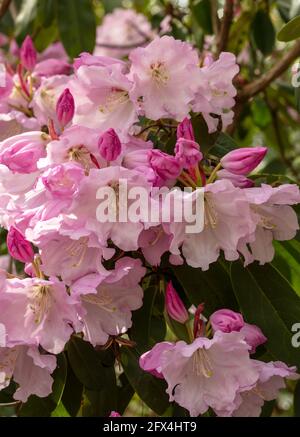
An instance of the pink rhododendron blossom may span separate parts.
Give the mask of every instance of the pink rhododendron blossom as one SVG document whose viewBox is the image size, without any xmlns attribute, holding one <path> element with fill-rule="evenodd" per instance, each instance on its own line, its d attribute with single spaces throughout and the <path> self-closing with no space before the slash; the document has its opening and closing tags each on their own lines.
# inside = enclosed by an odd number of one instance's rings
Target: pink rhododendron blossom
<svg viewBox="0 0 300 437">
<path fill-rule="evenodd" d="M 144 45 L 147 39 L 152 39 L 155 35 L 150 23 L 144 15 L 138 13 L 133 10 L 117 8 L 110 14 L 105 15 L 104 19 L 100 26 L 97 28 L 96 45 L 94 52 L 94 54 L 99 55 L 112 56 L 116 58 L 120 58 L 129 54 L 131 50 L 130 46 Z"/>
<path fill-rule="evenodd" d="M 281 241 L 288 240 L 294 238 L 299 227 L 298 220 L 295 211 L 288 205 L 293 205 L 299 202 L 300 198 L 299 188 L 295 185 L 288 184 L 273 188 L 270 185 L 262 184 L 262 186 L 243 190 L 249 202 L 254 222 L 256 222 L 256 227 L 254 232 L 248 239 L 250 249 L 246 246 L 244 238 L 240 240 L 239 247 L 239 251 L 245 256 L 245 264 L 248 264 L 254 260 L 258 260 L 262 264 L 269 262 L 273 259 L 274 255 L 273 239 Z"/>
<path fill-rule="evenodd" d="M 146 352 L 140 357 L 139 362 L 140 367 L 144 370 L 161 379 L 165 379 L 162 373 L 162 369 L 160 364 L 162 353 L 167 350 L 171 350 L 176 346 L 170 342 L 160 342 L 155 345 L 151 350 Z"/>
<path fill-rule="evenodd" d="M 38 160 L 46 155 L 46 145 L 49 140 L 47 136 L 41 132 L 29 132 L 11 137 L 0 143 L 0 163 L 6 166 L 14 173 L 18 173 L 27 174 L 35 172 L 37 169 L 37 164 Z"/>
<path fill-rule="evenodd" d="M 93 128 L 98 128 L 104 131 L 110 128 L 115 129 L 117 133 L 126 137 L 131 127 L 137 120 L 137 116 L 134 105 L 129 96 L 129 92 L 132 87 L 132 83 L 123 72 L 122 66 L 118 64 L 114 64 L 103 67 L 93 65 L 89 66 L 84 65 L 79 68 L 76 73 L 76 77 L 70 86 L 71 91 L 75 99 L 75 115 L 72 122 Z"/>
<path fill-rule="evenodd" d="M 157 368 L 168 384 L 167 392 L 171 401 L 175 401 L 184 408 L 188 409 L 191 416 L 197 416 L 206 412 L 210 407 L 217 411 L 230 408 L 234 409 L 237 394 L 253 387 L 258 379 L 258 373 L 249 357 L 248 346 L 239 332 L 224 333 L 218 330 L 212 339 L 201 337 L 197 338 L 190 345 L 182 341 L 177 342 L 172 348 L 162 349 L 161 354 L 156 358 Z"/>
<path fill-rule="evenodd" d="M 224 251 L 225 259 L 232 260 L 238 259 L 238 245 L 241 238 L 249 236 L 256 229 L 256 224 L 252 216 L 248 200 L 243 190 L 235 187 L 227 179 L 206 185 L 204 193 L 204 227 L 203 232 L 187 234 L 183 232 L 183 224 L 172 224 L 168 227 L 168 232 L 173 235 L 173 239 L 170 250 L 174 255 L 178 254 L 178 246 L 182 245 L 182 252 L 186 259 L 187 263 L 193 267 L 200 267 L 204 270 L 209 269 L 209 264 L 217 260 L 219 256 L 220 250 Z"/>
<path fill-rule="evenodd" d="M 237 75 L 239 68 L 236 62 L 235 56 L 231 53 L 223 52 L 217 61 L 214 61 L 210 58 L 200 70 L 197 92 L 193 101 L 193 111 L 197 112 L 201 112 L 208 126 L 209 132 L 216 132 L 220 119 L 223 130 L 232 123 L 234 112 L 231 110 L 235 103 L 236 90 L 232 83 L 233 78 Z M 215 114 L 218 118 L 215 118 L 210 114 Z"/>
<path fill-rule="evenodd" d="M 14 394 L 14 399 L 26 402 L 28 398 L 31 394 L 41 397 L 46 397 L 51 393 L 53 381 L 51 374 L 54 370 L 56 366 L 56 357 L 48 354 L 41 354 L 36 346 L 29 346 L 22 345 L 9 348 L 5 347 L 0 347 L 0 390 L 8 386 L 12 378 L 19 386 Z"/>
<path fill-rule="evenodd" d="M 285 378 L 293 380 L 299 379 L 300 375 L 296 373 L 296 367 L 289 367 L 285 364 L 278 361 L 266 363 L 259 361 L 253 360 L 253 364 L 255 368 L 259 373 L 259 378 L 255 386 L 250 390 L 238 394 L 235 401 L 236 407 L 234 411 L 230 415 L 237 417 L 257 417 L 260 415 L 262 407 L 265 401 L 270 401 L 276 399 L 279 390 L 285 387 Z M 221 411 L 218 415 L 229 415 L 226 411 Z"/>
<path fill-rule="evenodd" d="M 250 353 L 255 353 L 258 346 L 265 343 L 267 339 L 264 335 L 259 327 L 255 325 L 246 323 L 245 324 L 241 329 L 240 331 L 244 336 L 245 340 L 250 347 L 251 345 Z"/>
<path fill-rule="evenodd" d="M 196 51 L 188 44 L 168 36 L 155 39 L 144 48 L 137 48 L 131 52 L 129 57 L 132 63 L 130 72 L 130 76 L 134 82 L 134 86 L 130 93 L 140 111 L 147 117 L 154 120 L 161 118 L 173 118 L 180 121 L 186 117 L 190 110 L 190 104 L 194 96 L 199 78 L 198 57 Z"/>
<path fill-rule="evenodd" d="M 69 296 L 63 283 L 54 278 L 48 280 L 44 280 L 37 278 L 29 278 L 23 279 L 13 278 L 5 279 L 0 299 L 1 309 L 0 322 L 5 325 L 7 333 L 7 344 L 10 345 L 25 343 L 40 344 L 46 351 L 57 354 L 62 351 L 72 332 L 81 330 L 81 324 L 78 319 L 74 299 Z M 16 324 L 14 320 L 16 311 L 21 318 Z"/>
<path fill-rule="evenodd" d="M 225 169 L 224 169 L 217 171 L 217 178 L 221 180 L 224 179 L 231 181 L 234 186 L 242 188 L 249 188 L 254 186 L 254 182 L 250 179 L 242 175 L 239 175 L 232 173 Z"/>
<path fill-rule="evenodd" d="M 146 271 L 139 260 L 134 260 L 126 257 L 116 262 L 115 270 L 103 280 L 103 275 L 91 274 L 86 276 L 75 282 L 71 288 L 71 293 L 81 296 L 81 304 L 83 308 L 83 314 L 82 318 L 84 325 L 84 337 L 94 345 L 102 345 L 107 342 L 109 335 L 118 335 L 126 332 L 131 325 L 131 312 L 142 306 L 143 291 L 139 284 L 140 280 Z"/>
</svg>

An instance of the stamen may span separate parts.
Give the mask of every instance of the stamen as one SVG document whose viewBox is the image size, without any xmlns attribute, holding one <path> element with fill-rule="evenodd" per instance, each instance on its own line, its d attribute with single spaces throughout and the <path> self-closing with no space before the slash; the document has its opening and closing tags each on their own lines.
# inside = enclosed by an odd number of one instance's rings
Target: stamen
<svg viewBox="0 0 300 437">
<path fill-rule="evenodd" d="M 51 287 L 44 285 L 34 285 L 32 291 L 31 298 L 31 302 L 29 306 L 33 313 L 35 317 L 35 323 L 38 325 L 49 310 L 51 306 Z"/>
<path fill-rule="evenodd" d="M 204 221 L 205 225 L 209 225 L 213 229 L 215 229 L 217 225 L 218 221 L 218 214 L 214 206 L 209 193 L 206 193 L 204 198 L 205 206 L 204 211 L 205 209 L 205 214 Z"/>
<path fill-rule="evenodd" d="M 112 306 L 113 301 L 107 290 L 103 285 L 98 293 L 99 294 L 92 294 L 84 295 L 80 298 L 85 302 L 95 305 L 104 310 L 111 313 L 116 311 L 116 307 Z"/>
<path fill-rule="evenodd" d="M 150 65 L 151 73 L 152 77 L 158 85 L 162 84 L 164 85 L 168 82 L 169 78 L 169 76 L 166 68 L 165 67 L 163 62 L 155 62 L 157 63 L 153 63 Z"/>
<path fill-rule="evenodd" d="M 208 353 L 203 349 L 199 349 L 194 353 L 193 358 L 193 372 L 198 376 L 203 376 L 207 378 L 210 378 L 213 374 L 211 362 L 209 358 Z"/>
</svg>

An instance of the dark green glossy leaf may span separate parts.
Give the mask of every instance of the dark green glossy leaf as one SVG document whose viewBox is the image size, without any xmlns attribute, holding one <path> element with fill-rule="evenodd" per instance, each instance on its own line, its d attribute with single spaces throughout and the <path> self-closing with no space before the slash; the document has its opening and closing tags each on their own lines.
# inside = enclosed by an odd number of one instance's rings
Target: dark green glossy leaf
<svg viewBox="0 0 300 437">
<path fill-rule="evenodd" d="M 221 158 L 229 152 L 239 147 L 232 137 L 224 133 L 220 133 L 216 140 L 216 141 L 213 146 L 209 149 L 209 154 L 219 158 Z"/>
<path fill-rule="evenodd" d="M 116 411 L 117 411 L 122 415 L 127 407 L 134 394 L 134 391 L 125 373 L 122 373 L 119 377 L 119 381 L 120 385 L 118 385 L 117 392 L 117 407 Z"/>
<path fill-rule="evenodd" d="M 71 416 L 77 416 L 79 410 L 81 406 L 82 394 L 83 390 L 83 386 L 82 384 L 75 375 L 70 364 L 68 360 L 67 378 L 65 386 L 61 401 L 68 414 Z"/>
<path fill-rule="evenodd" d="M 46 28 L 50 26 L 54 20 L 56 16 L 56 14 L 57 0 L 39 0 L 37 6 L 37 15 L 39 22 L 39 24 Z"/>
<path fill-rule="evenodd" d="M 232 285 L 243 314 L 247 322 L 255 324 L 260 327 L 268 339 L 265 347 L 276 359 L 281 360 L 289 364 L 299 365 L 300 361 L 300 350 L 293 347 L 291 343 L 292 335 L 292 325 L 300 321 L 300 300 L 291 286 L 279 272 L 271 265 L 260 266 L 255 263 L 245 269 L 239 261 L 232 264 L 231 273 Z"/>
<path fill-rule="evenodd" d="M 210 266 L 209 271 L 204 271 L 187 266 L 177 266 L 172 269 L 176 277 L 183 288 L 191 303 L 197 306 L 201 303 L 205 302 L 205 313 L 210 314 L 217 309 L 229 307 L 233 309 L 237 308 L 237 303 L 232 288 L 229 275 L 223 266 L 219 263 L 215 263 Z"/>
<path fill-rule="evenodd" d="M 300 37 L 300 16 L 298 15 L 282 27 L 280 31 L 278 32 L 277 36 L 277 40 L 286 42 L 294 40 Z"/>
<path fill-rule="evenodd" d="M 258 10 L 256 14 L 252 23 L 252 31 L 254 40 L 257 47 L 262 53 L 262 54 L 267 55 L 271 53 L 274 47 L 275 41 L 275 32 L 273 24 L 268 13 L 262 10 Z"/>
<path fill-rule="evenodd" d="M 295 388 L 294 395 L 294 416 L 296 417 L 300 417 L 300 381 L 298 381 Z"/>
<path fill-rule="evenodd" d="M 18 38 L 19 43 L 25 38 L 26 34 L 31 33 L 31 25 L 32 25 L 37 13 L 37 6 L 38 0 L 23 0 L 22 3 L 21 8 L 16 18 L 15 25 L 15 33 Z"/>
<path fill-rule="evenodd" d="M 139 361 L 139 355 L 135 350 L 127 348 L 122 348 L 121 361 L 126 375 L 130 383 L 141 399 L 154 411 L 161 416 L 169 406 L 168 396 L 165 391 L 166 389 L 166 383 L 163 381 L 142 370 L 139 366 L 138 359 Z"/>
<path fill-rule="evenodd" d="M 87 389 L 94 390 L 102 390 L 106 385 L 106 381 L 109 374 L 109 368 L 105 362 L 102 360 L 106 358 L 102 353 L 96 351 L 91 344 L 77 337 L 73 337 L 69 342 L 67 348 L 69 361 L 74 373 L 78 379 Z"/>
<path fill-rule="evenodd" d="M 198 24 L 203 30 L 206 34 L 213 34 L 212 19 L 211 4 L 210 0 L 199 0 L 195 2 L 194 3 L 191 10 L 192 11 L 192 15 L 196 20 Z"/>
<path fill-rule="evenodd" d="M 67 52 L 71 58 L 77 57 L 80 53 L 85 51 L 92 52 L 94 48 L 96 35 L 96 20 L 91 0 L 65 0 L 63 1 L 58 1 L 57 14 L 57 19 L 61 40 Z"/>
</svg>

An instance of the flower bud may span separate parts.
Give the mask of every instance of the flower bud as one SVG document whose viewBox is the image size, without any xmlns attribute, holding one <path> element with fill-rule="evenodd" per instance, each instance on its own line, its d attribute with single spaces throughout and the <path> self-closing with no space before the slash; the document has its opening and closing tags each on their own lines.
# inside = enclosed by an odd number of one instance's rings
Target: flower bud
<svg viewBox="0 0 300 437">
<path fill-rule="evenodd" d="M 111 417 L 121 417 L 121 416 L 118 412 L 114 411 L 111 411 L 110 415 L 108 416 Z"/>
<path fill-rule="evenodd" d="M 223 169 L 217 172 L 217 178 L 220 179 L 225 179 L 230 181 L 235 187 L 244 188 L 249 188 L 254 186 L 254 182 L 250 179 L 242 175 L 238 175 L 230 172 L 227 170 Z"/>
<path fill-rule="evenodd" d="M 21 63 L 28 71 L 32 71 L 34 68 L 36 64 L 37 58 L 37 53 L 32 40 L 30 36 L 28 34 L 22 44 L 20 51 L 20 57 Z"/>
<path fill-rule="evenodd" d="M 74 115 L 75 107 L 74 99 L 71 93 L 67 87 L 62 93 L 58 99 L 56 107 L 56 112 L 57 118 L 59 122 L 62 127 L 66 126 L 72 119 Z"/>
<path fill-rule="evenodd" d="M 109 162 L 117 159 L 121 152 L 121 148 L 122 148 L 120 140 L 114 129 L 110 128 L 105 132 L 101 135 L 98 141 L 98 146 L 99 152 L 103 159 L 104 159 Z"/>
<path fill-rule="evenodd" d="M 203 156 L 199 149 L 199 145 L 195 141 L 183 138 L 179 138 L 175 146 L 176 158 L 180 163 L 183 168 L 188 169 L 195 166 L 203 157 Z"/>
<path fill-rule="evenodd" d="M 246 323 L 245 324 L 240 331 L 244 336 L 245 338 L 246 343 L 250 346 L 251 346 L 250 353 L 255 353 L 258 346 L 265 343 L 267 339 L 264 335 L 259 327 L 255 325 Z"/>
<path fill-rule="evenodd" d="M 236 149 L 231 151 L 222 158 L 220 162 L 223 167 L 230 172 L 239 175 L 247 175 L 260 164 L 266 154 L 268 149 L 265 147 L 252 147 L 248 148 L 244 148 Z"/>
<path fill-rule="evenodd" d="M 178 322 L 183 324 L 187 322 L 189 318 L 188 313 L 183 303 L 178 294 L 173 286 L 171 280 L 167 285 L 166 290 L 166 294 L 165 298 L 166 308 L 167 312 L 170 317 Z"/>
<path fill-rule="evenodd" d="M 46 155 L 46 143 L 41 132 L 34 132 L 28 132 L 10 137 L 0 143 L 0 163 L 8 167 L 12 172 L 24 174 L 28 174 L 37 171 L 37 161 Z"/>
<path fill-rule="evenodd" d="M 176 179 L 180 174 L 182 170 L 181 164 L 179 162 L 175 157 L 160 151 L 161 150 L 154 149 L 149 152 L 149 162 L 152 168 L 156 173 L 162 180 Z"/>
<path fill-rule="evenodd" d="M 27 241 L 21 233 L 15 228 L 11 226 L 7 235 L 7 244 L 8 250 L 11 256 L 15 259 L 24 263 L 31 262 L 34 257 L 34 252 L 31 243 Z"/>
<path fill-rule="evenodd" d="M 183 121 L 178 124 L 177 129 L 177 139 L 183 138 L 187 140 L 190 140 L 195 141 L 195 138 L 193 128 L 191 121 L 187 118 L 186 117 Z"/>
<path fill-rule="evenodd" d="M 219 330 L 220 331 L 227 333 L 234 331 L 239 331 L 244 327 L 245 323 L 241 314 L 228 309 L 221 309 L 214 312 L 210 317 L 210 321 L 214 332 Z"/>
</svg>

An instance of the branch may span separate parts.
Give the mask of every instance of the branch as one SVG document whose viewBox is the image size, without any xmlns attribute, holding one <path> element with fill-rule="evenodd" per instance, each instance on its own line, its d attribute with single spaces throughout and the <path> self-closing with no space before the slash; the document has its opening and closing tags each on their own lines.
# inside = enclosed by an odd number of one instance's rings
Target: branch
<svg viewBox="0 0 300 437">
<path fill-rule="evenodd" d="M 292 49 L 282 57 L 280 61 L 276 64 L 265 74 L 260 78 L 253 82 L 247 85 L 239 92 L 237 97 L 238 101 L 243 101 L 247 100 L 262 91 L 273 81 L 278 78 L 281 74 L 285 72 L 293 61 L 300 56 L 300 41 L 297 41 L 294 45 Z"/>
<path fill-rule="evenodd" d="M 149 39 L 145 39 L 144 41 L 141 41 L 137 43 L 127 44 L 122 45 L 105 43 L 96 43 L 97 48 L 98 47 L 111 49 L 122 50 L 124 49 L 128 50 L 136 48 L 142 46 L 148 42 L 149 42 Z"/>
<path fill-rule="evenodd" d="M 221 27 L 217 37 L 217 55 L 218 55 L 223 51 L 225 51 L 227 45 L 229 34 L 234 12 L 234 2 L 231 0 L 226 0 L 226 2 L 224 6 L 223 19 L 222 17 Z"/>
<path fill-rule="evenodd" d="M 11 2 L 11 0 L 0 0 L 0 19 L 4 16 L 7 10 L 8 9 Z"/>
</svg>

